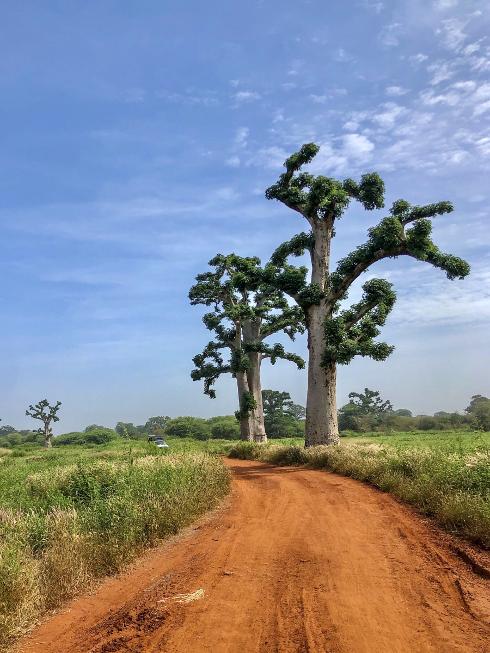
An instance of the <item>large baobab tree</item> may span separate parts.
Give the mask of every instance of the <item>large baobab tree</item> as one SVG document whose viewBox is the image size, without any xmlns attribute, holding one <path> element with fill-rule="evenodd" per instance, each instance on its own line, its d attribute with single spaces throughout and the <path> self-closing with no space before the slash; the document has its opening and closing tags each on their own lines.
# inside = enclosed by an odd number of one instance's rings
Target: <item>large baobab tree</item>
<svg viewBox="0 0 490 653">
<path fill-rule="evenodd" d="M 296 354 L 286 352 L 282 344 L 269 344 L 266 340 L 275 333 L 284 332 L 293 340 L 297 333 L 304 331 L 303 313 L 298 307 L 289 305 L 282 291 L 266 282 L 259 258 L 243 258 L 233 254 L 226 256 L 219 254 L 209 262 L 212 270 L 196 276 L 196 283 L 188 293 L 192 305 L 201 304 L 213 307 L 212 311 L 205 314 L 203 320 L 207 328 L 214 333 L 214 339 L 207 344 L 202 353 L 194 357 L 195 368 L 192 372 L 192 380 L 204 380 L 204 392 L 211 397 L 215 397 L 214 383 L 222 373 L 230 373 L 236 378 L 239 402 L 237 414 L 242 439 L 262 442 L 266 440 L 263 411 L 260 374 L 262 361 L 268 358 L 274 364 L 277 359 L 285 359 L 293 362 L 300 368 L 304 367 L 304 361 Z"/>
<path fill-rule="evenodd" d="M 336 364 L 348 364 L 355 355 L 368 356 L 376 360 L 385 360 L 394 348 L 375 339 L 396 299 L 391 284 L 382 279 L 371 279 L 363 285 L 364 294 L 360 302 L 345 310 L 340 310 L 340 304 L 357 278 L 378 260 L 406 255 L 444 270 L 449 279 L 464 278 L 469 272 L 469 265 L 461 258 L 441 252 L 431 239 L 431 218 L 453 211 L 451 203 L 445 201 L 423 206 L 413 206 L 403 199 L 395 201 L 386 217 L 368 231 L 368 239 L 338 263 L 334 270 L 330 271 L 331 247 L 336 225 L 352 199 L 358 200 L 367 211 L 384 207 L 384 183 L 377 173 L 364 174 L 359 182 L 349 179 L 342 181 L 301 171 L 302 167 L 312 161 L 320 148 L 311 142 L 288 158 L 284 164 L 286 169 L 277 182 L 266 191 L 266 198 L 278 200 L 304 217 L 310 226 L 311 232 L 297 235 L 277 249 L 268 267 L 271 282 L 294 298 L 304 312 L 308 334 L 309 359 L 306 428 L 306 446 L 337 443 L 339 439 L 336 400 Z M 290 255 L 301 255 L 306 252 L 310 254 L 311 268 L 309 280 L 307 268 L 289 265 L 287 260 Z"/>
<path fill-rule="evenodd" d="M 30 405 L 26 411 L 26 415 L 41 421 L 44 425 L 37 431 L 44 436 L 44 446 L 49 449 L 52 445 L 52 436 L 53 436 L 51 424 L 60 420 L 57 414 L 62 404 L 59 400 L 55 405 L 50 405 L 47 399 L 44 399 L 34 405 Z"/>
</svg>

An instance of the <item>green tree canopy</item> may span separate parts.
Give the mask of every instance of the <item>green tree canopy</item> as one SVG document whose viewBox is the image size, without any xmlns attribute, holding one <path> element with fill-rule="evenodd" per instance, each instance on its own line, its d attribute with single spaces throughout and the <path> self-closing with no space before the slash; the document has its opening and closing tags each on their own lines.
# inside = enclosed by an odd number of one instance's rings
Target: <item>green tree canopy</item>
<svg viewBox="0 0 490 653">
<path fill-rule="evenodd" d="M 273 438 L 286 437 L 302 437 L 304 434 L 304 425 L 302 421 L 305 415 L 305 410 L 303 406 L 296 404 L 292 401 L 289 393 L 273 390 L 265 389 L 262 393 L 264 412 L 266 429 L 269 437 Z"/>
<path fill-rule="evenodd" d="M 304 331 L 303 314 L 295 307 L 290 307 L 282 292 L 268 283 L 258 257 L 244 258 L 233 254 L 225 256 L 219 254 L 208 263 L 213 270 L 196 276 L 197 282 L 188 293 L 192 305 L 201 304 L 214 308 L 211 312 L 206 313 L 203 318 L 204 325 L 214 333 L 214 339 L 208 343 L 201 354 L 194 357 L 195 368 L 192 373 L 193 380 L 204 380 L 204 392 L 211 397 L 215 397 L 214 383 L 222 373 L 247 372 L 250 364 L 250 353 L 260 352 L 262 359 L 268 358 L 273 365 L 279 358 L 293 361 L 299 368 L 304 367 L 304 361 L 296 354 L 286 352 L 282 344 L 269 345 L 264 340 L 283 330 L 293 341 L 296 334 Z M 228 350 L 228 356 L 222 356 Z"/>
<path fill-rule="evenodd" d="M 159 434 L 165 430 L 166 426 L 170 419 L 170 417 L 166 416 L 153 416 L 155 417 L 150 417 L 147 421 L 144 426 L 145 431 L 149 433 L 154 433 Z"/>
<path fill-rule="evenodd" d="M 180 437 L 188 437 L 203 440 L 208 439 L 211 435 L 211 427 L 206 419 L 188 416 L 182 416 L 168 420 L 166 428 L 166 432 L 169 436 Z"/>
<path fill-rule="evenodd" d="M 480 429 L 486 431 L 490 431 L 490 399 L 482 395 L 473 395 L 469 405 L 465 410 L 473 419 L 476 426 Z"/>
<path fill-rule="evenodd" d="M 119 436 L 127 438 L 135 438 L 138 436 L 138 432 L 137 428 L 134 423 L 130 423 L 118 422 L 115 427 L 115 431 Z"/>
<path fill-rule="evenodd" d="M 348 396 L 350 400 L 351 412 L 358 415 L 373 415 L 377 416 L 387 412 L 393 412 L 393 407 L 390 401 L 388 400 L 383 401 L 379 391 L 370 390 L 369 388 L 365 388 L 363 392 L 359 393 L 355 392 L 350 392 Z"/>
<path fill-rule="evenodd" d="M 298 420 L 304 419 L 305 415 L 305 408 L 302 406 L 293 402 L 288 392 L 284 392 L 266 389 L 262 391 L 264 414 L 270 417 L 276 414 L 287 414 Z"/>
</svg>

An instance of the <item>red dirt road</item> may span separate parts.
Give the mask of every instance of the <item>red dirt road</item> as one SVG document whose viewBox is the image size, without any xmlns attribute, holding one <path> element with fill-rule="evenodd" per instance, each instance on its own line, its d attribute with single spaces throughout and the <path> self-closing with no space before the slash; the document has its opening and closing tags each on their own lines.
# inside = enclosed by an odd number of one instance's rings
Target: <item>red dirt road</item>
<svg viewBox="0 0 490 653">
<path fill-rule="evenodd" d="M 451 540 L 387 495 L 345 477 L 299 468 L 276 468 L 254 462 L 227 461 L 234 474 L 233 494 L 229 504 L 177 539 L 150 552 L 127 572 L 102 584 L 95 593 L 75 600 L 64 610 L 37 628 L 19 647 L 22 653 L 306 653 L 441 653 L 490 651 L 490 582 L 450 550 Z M 203 589 L 204 594 L 185 604 L 181 595 L 187 595 Z"/>
</svg>

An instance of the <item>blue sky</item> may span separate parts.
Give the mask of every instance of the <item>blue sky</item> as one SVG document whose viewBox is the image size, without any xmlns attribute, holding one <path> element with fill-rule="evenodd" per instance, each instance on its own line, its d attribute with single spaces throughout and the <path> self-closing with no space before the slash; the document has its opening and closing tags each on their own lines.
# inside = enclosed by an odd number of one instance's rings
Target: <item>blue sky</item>
<svg viewBox="0 0 490 653">
<path fill-rule="evenodd" d="M 217 251 L 267 257 L 277 244 L 307 227 L 295 213 L 264 199 L 264 189 L 276 180 L 285 157 L 304 142 L 316 141 L 322 148 L 312 170 L 341 178 L 377 169 L 387 185 L 387 204 L 400 196 L 414 203 L 452 199 L 457 211 L 435 222 L 435 238 L 442 248 L 469 259 L 473 271 L 468 280 L 449 282 L 442 273 L 412 260 L 389 261 L 373 269 L 394 282 L 400 299 L 382 335 L 397 348 L 386 364 L 360 359 L 340 371 L 339 402 L 343 404 L 349 391 L 371 386 L 398 405 L 420 413 L 465 408 L 472 393 L 489 393 L 490 270 L 488 224 L 490 144 L 490 4 L 460 0 L 252 1 L 245 3 L 219 1 L 61 2 L 2 3 L 0 58 L 0 147 L 1 297 L 2 302 L 0 415 L 5 423 L 26 427 L 25 406 L 43 397 L 64 402 L 58 432 L 96 423 L 111 425 L 120 420 L 140 423 L 155 414 L 230 414 L 235 408 L 235 387 L 230 379 L 219 381 L 216 401 L 203 396 L 200 385 L 190 380 L 191 359 L 208 339 L 199 308 L 188 306 L 187 293 L 194 277 Z M 366 213 L 354 205 L 338 226 L 334 254 L 337 259 L 365 239 L 367 229 L 384 214 Z M 307 378 L 287 363 L 264 367 L 264 386 L 289 390 L 296 401 L 304 403 Z M 305 340 L 298 339 L 295 350 L 305 353 Z"/>
</svg>

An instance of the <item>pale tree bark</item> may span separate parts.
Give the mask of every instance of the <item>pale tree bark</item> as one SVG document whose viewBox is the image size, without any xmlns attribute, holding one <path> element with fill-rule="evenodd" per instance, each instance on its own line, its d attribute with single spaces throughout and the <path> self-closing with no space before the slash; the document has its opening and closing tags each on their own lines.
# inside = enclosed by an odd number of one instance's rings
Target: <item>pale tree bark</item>
<svg viewBox="0 0 490 653">
<path fill-rule="evenodd" d="M 321 364 L 324 345 L 322 341 L 319 348 L 315 338 L 312 333 L 309 342 L 310 357 L 308 369 L 308 387 L 305 432 L 305 446 L 339 444 L 339 438 L 336 399 L 336 365 L 333 361 L 325 366 Z"/>
<path fill-rule="evenodd" d="M 265 428 L 263 408 L 261 382 L 261 364 L 262 354 L 259 352 L 249 352 L 250 366 L 247 374 L 249 389 L 257 406 L 251 411 L 251 416 L 253 424 L 253 439 L 257 442 L 267 442 L 267 437 Z"/>
<path fill-rule="evenodd" d="M 246 373 L 247 377 L 248 388 L 253 398 L 256 405 L 250 412 L 250 416 L 252 423 L 252 439 L 257 442 L 263 442 L 267 441 L 264 419 L 261 384 L 261 369 L 262 353 L 251 351 L 248 354 L 250 365 Z M 261 319 L 243 321 L 242 330 L 244 343 L 260 342 Z"/>
<path fill-rule="evenodd" d="M 336 367 L 335 363 L 324 364 L 325 338 L 324 331 L 325 321 L 331 317 L 331 308 L 323 298 L 318 304 L 314 304 L 309 307 L 307 316 L 309 357 L 308 366 L 308 385 L 305 430 L 305 447 L 323 444 L 338 444 L 339 440 L 336 399 Z M 312 224 L 315 242 L 311 254 L 312 271 L 311 282 L 317 284 L 321 290 L 325 290 L 329 271 L 330 248 L 332 233 L 332 221 L 321 221 L 317 220 Z"/>
<path fill-rule="evenodd" d="M 51 448 L 52 446 L 52 432 L 50 428 L 49 424 L 45 424 L 44 427 L 44 447 L 47 448 Z"/>
<path fill-rule="evenodd" d="M 237 372 L 236 375 L 238 395 L 240 415 L 239 423 L 240 427 L 240 440 L 254 441 L 254 426 L 252 416 L 250 412 L 245 412 L 244 397 L 249 391 L 247 376 L 245 372 Z"/>
</svg>

